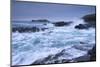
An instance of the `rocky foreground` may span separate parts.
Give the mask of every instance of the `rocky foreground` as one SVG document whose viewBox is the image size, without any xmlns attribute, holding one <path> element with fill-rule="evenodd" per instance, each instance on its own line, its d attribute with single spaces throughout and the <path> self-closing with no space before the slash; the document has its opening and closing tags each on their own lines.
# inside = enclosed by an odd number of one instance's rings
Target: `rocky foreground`
<svg viewBox="0 0 100 67">
<path fill-rule="evenodd" d="M 66 59 L 63 58 L 61 59 L 62 56 L 66 56 L 66 57 L 70 54 L 68 54 L 66 49 L 64 49 L 60 52 L 54 55 L 50 55 L 42 59 L 37 60 L 31 64 L 29 65 L 35 65 L 48 64 L 55 64 L 66 63 L 70 63 L 81 62 L 85 62 L 96 61 L 96 46 L 95 47 L 94 45 L 92 49 L 88 51 L 88 53 L 82 56 L 76 58 L 68 59 L 64 58 Z M 83 48 L 79 46 L 73 46 L 75 49 L 82 50 L 83 51 L 88 49 L 84 48 Z"/>
<path fill-rule="evenodd" d="M 66 63 L 70 63 L 83 62 L 87 62 L 96 61 L 96 45 L 94 45 L 92 49 L 88 51 L 88 53 L 83 56 L 81 56 L 76 58 L 70 59 L 68 59 L 64 58 L 66 59 L 62 58 L 62 60 L 60 57 L 65 55 L 65 56 L 69 54 L 66 53 L 66 49 L 64 49 L 60 52 L 54 55 L 50 55 L 46 57 L 35 61 L 31 64 L 29 65 L 37 65 L 50 64 L 57 64 Z M 78 47 L 76 46 L 72 46 L 76 49 L 81 50 L 88 50 L 85 48 L 80 47 L 83 49 L 80 49 L 79 45 Z M 21 67 L 21 65 L 18 66 L 14 65 L 16 66 L 11 66 L 14 67 Z M 23 66 L 23 65 L 22 64 L 22 66 Z"/>
</svg>

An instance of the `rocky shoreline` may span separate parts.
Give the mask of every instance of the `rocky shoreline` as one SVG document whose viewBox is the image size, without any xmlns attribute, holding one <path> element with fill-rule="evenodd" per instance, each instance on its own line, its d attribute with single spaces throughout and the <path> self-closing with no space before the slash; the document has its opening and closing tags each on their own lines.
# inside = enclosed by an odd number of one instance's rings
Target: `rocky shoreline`
<svg viewBox="0 0 100 67">
<path fill-rule="evenodd" d="M 96 61 L 96 45 L 94 45 L 92 49 L 87 52 L 88 53 L 84 55 L 76 58 L 70 59 L 65 59 L 67 58 L 63 59 L 65 58 L 60 59 L 58 58 L 64 55 L 68 55 L 66 52 L 66 49 L 64 49 L 60 52 L 54 55 L 50 55 L 46 57 L 35 61 L 31 64 L 29 65 L 40 65 L 47 64 L 45 65 L 50 64 L 57 64 L 66 63 L 70 63 L 83 62 L 87 62 Z M 14 65 L 16 66 L 11 66 L 14 67 L 20 67 L 20 65 L 18 66 Z M 22 64 L 21 66 L 23 66 Z M 77 47 L 77 49 L 78 49 L 78 48 Z M 80 50 L 80 49 L 79 48 L 79 50 Z M 66 57 L 67 57 L 68 56 L 66 56 Z"/>
<path fill-rule="evenodd" d="M 68 63 L 82 62 L 95 61 L 96 61 L 96 44 L 90 44 L 94 46 L 90 49 L 89 50 L 90 45 L 87 44 L 87 46 L 85 45 L 87 47 L 84 47 L 84 43 L 85 44 L 87 43 L 81 42 L 79 43 L 83 45 L 73 45 L 75 46 L 71 47 L 70 51 L 72 49 L 76 49 L 80 51 L 87 51 L 87 53 L 81 56 L 69 59 L 68 56 L 74 56 L 72 55 L 67 53 L 67 49 L 64 49 L 59 52 L 55 54 L 48 55 L 48 56 L 37 60 L 30 64 L 28 65 L 38 65 L 49 64 L 53 64 Z M 83 19 L 85 22 L 85 24 L 80 24 L 75 26 L 74 28 L 77 29 L 81 30 L 84 29 L 94 28 L 95 30 L 96 26 L 96 18 L 95 14 L 90 14 L 92 15 L 87 15 L 83 17 Z M 27 28 L 22 28 L 18 27 L 20 28 L 13 28 L 13 32 L 17 31 L 17 30 L 22 33 L 25 32 L 29 32 L 30 31 L 35 32 L 39 32 L 39 29 L 37 27 Z M 67 23 L 66 24 L 63 20 L 62 22 L 57 22 L 53 24 L 58 27 L 59 27 L 67 25 L 69 25 L 73 22 Z M 47 20 L 38 20 L 41 22 L 45 21 L 48 22 Z M 45 29 L 49 29 L 47 28 L 43 28 L 43 32 Z M 32 20 L 33 23 L 35 20 Z M 64 56 L 64 58 L 61 57 Z"/>
<path fill-rule="evenodd" d="M 54 55 L 50 55 L 42 59 L 37 60 L 35 61 L 31 64 L 29 65 L 35 65 L 48 64 L 56 64 L 65 63 L 69 63 L 82 62 L 95 61 L 96 61 L 96 46 L 94 45 L 92 49 L 87 52 L 88 53 L 84 55 L 76 58 L 68 59 L 65 58 L 64 60 L 64 58 L 60 59 L 59 60 L 60 57 L 65 55 L 67 58 L 67 55 L 70 55 L 66 53 L 66 49 L 64 49 L 60 52 Z M 79 50 L 81 49 L 78 48 L 74 48 Z M 83 49 L 82 48 L 82 50 L 83 50 Z"/>
</svg>

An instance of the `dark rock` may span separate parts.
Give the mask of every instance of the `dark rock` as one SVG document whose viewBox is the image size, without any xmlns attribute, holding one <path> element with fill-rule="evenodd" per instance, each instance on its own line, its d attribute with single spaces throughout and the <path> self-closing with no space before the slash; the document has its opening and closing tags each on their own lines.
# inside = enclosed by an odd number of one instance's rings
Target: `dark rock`
<svg viewBox="0 0 100 67">
<path fill-rule="evenodd" d="M 84 56 L 76 57 L 78 58 L 68 59 L 62 59 L 64 58 L 60 59 L 59 59 L 61 56 L 66 55 L 66 50 L 64 49 L 60 52 L 56 54 L 53 55 L 53 54 L 41 59 L 37 60 L 30 65 L 35 65 L 48 64 L 52 64 L 65 63 L 78 62 L 85 62 L 92 61 L 96 60 L 96 52 L 95 48 L 96 50 L 95 45 L 92 50 L 91 50 L 86 54 Z M 80 49 L 79 47 L 75 47 L 78 48 L 80 50 L 86 50 L 84 49 Z M 82 44 L 84 44 L 83 41 Z M 75 48 L 74 46 L 73 48 Z"/>
<path fill-rule="evenodd" d="M 16 28 L 12 28 L 12 32 L 16 32 L 17 31 L 21 33 L 26 32 L 38 32 L 39 30 L 39 28 L 35 27 L 14 27 Z"/>
<path fill-rule="evenodd" d="M 89 29 L 91 27 L 95 28 L 96 26 L 96 14 L 88 14 L 90 15 L 86 15 L 83 17 L 82 18 L 85 22 L 85 24 L 80 24 L 75 26 L 76 29 Z"/>
<path fill-rule="evenodd" d="M 69 63 L 70 60 L 64 59 L 62 59 L 61 62 L 64 63 Z"/>
<path fill-rule="evenodd" d="M 42 25 L 48 25 L 46 23 Z"/>
<path fill-rule="evenodd" d="M 49 20 L 45 19 L 41 19 L 37 20 L 32 20 L 32 22 L 51 22 Z"/>
<path fill-rule="evenodd" d="M 86 15 L 81 18 L 86 22 L 84 23 L 86 23 L 90 25 L 92 26 L 90 27 L 96 27 L 96 14 L 88 14 L 90 15 Z"/>
<path fill-rule="evenodd" d="M 69 25 L 73 22 L 69 22 L 59 21 L 61 22 L 58 22 L 52 23 L 56 26 L 62 26 Z"/>
<path fill-rule="evenodd" d="M 65 59 L 62 59 L 58 60 L 54 60 L 55 65 L 56 64 L 63 63 L 69 63 L 69 60 Z"/>
<path fill-rule="evenodd" d="M 84 19 L 85 23 L 86 22 L 96 21 L 96 14 L 88 14 L 90 15 L 86 15 L 81 18 Z"/>
<path fill-rule="evenodd" d="M 90 54 L 90 61 L 96 61 L 96 47 L 95 45 L 92 49 L 93 50 L 91 50 L 87 53 Z"/>
<path fill-rule="evenodd" d="M 78 24 L 80 25 L 76 25 L 75 28 L 78 29 L 87 29 L 91 26 L 87 24 Z"/>
<path fill-rule="evenodd" d="M 80 44 L 87 44 L 84 42 L 80 42 Z"/>
<path fill-rule="evenodd" d="M 61 56 L 64 55 L 65 49 L 62 50 L 62 51 L 56 54 L 55 55 L 53 58 L 54 59 L 56 59 Z"/>
<path fill-rule="evenodd" d="M 41 28 L 42 31 L 44 31 L 49 28 Z"/>
<path fill-rule="evenodd" d="M 86 55 L 82 56 L 72 59 L 73 61 L 70 62 L 86 62 L 90 61 L 90 57 L 87 53 Z"/>
<path fill-rule="evenodd" d="M 59 56 L 60 58 L 63 54 L 64 56 L 65 49 L 60 52 L 54 55 L 50 55 L 42 59 L 37 60 L 30 65 L 39 64 L 48 64 L 55 63 L 55 64 L 59 63 L 63 63 L 64 61 L 64 63 L 70 61 L 66 59 L 60 59 L 59 61 Z"/>
<path fill-rule="evenodd" d="M 90 50 L 89 50 L 87 54 L 83 56 L 77 58 L 71 59 L 78 62 L 83 62 L 92 61 L 96 61 L 96 46 L 95 46 Z M 73 46 L 75 47 L 74 48 L 85 51 L 86 50 L 81 47 L 83 46 L 77 47 Z"/>
<path fill-rule="evenodd" d="M 32 63 L 31 65 L 35 65 L 46 64 L 54 64 L 63 63 L 67 63 L 71 60 L 63 59 L 55 59 L 49 60 L 48 58 L 48 61 L 41 60 L 43 61 L 39 60 L 38 60 Z"/>
<path fill-rule="evenodd" d="M 20 66 L 14 65 L 16 66 L 10 66 L 13 67 L 22 67 Z"/>
<path fill-rule="evenodd" d="M 73 48 L 83 51 L 89 50 L 88 49 L 83 47 L 84 46 L 79 45 L 81 46 L 77 45 L 79 46 L 75 45 L 77 46 L 73 46 Z"/>
<path fill-rule="evenodd" d="M 50 31 L 47 33 L 52 33 L 54 31 Z"/>
</svg>

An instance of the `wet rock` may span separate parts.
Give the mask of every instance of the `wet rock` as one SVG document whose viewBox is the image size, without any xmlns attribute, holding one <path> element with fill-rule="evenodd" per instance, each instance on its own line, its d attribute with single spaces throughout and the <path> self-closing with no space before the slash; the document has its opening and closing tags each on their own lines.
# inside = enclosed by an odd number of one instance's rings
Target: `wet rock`
<svg viewBox="0 0 100 67">
<path fill-rule="evenodd" d="M 75 47 L 75 49 L 84 51 L 88 50 L 88 49 L 81 45 L 77 46 L 73 46 L 74 49 Z"/>
<path fill-rule="evenodd" d="M 45 22 L 43 25 L 47 25 Z"/>
<path fill-rule="evenodd" d="M 54 59 L 56 59 L 61 56 L 64 55 L 65 51 L 65 49 L 62 50 L 62 51 L 56 54 L 55 55 L 53 58 Z"/>
<path fill-rule="evenodd" d="M 74 63 L 75 62 L 86 62 L 90 61 L 90 57 L 87 53 L 86 55 L 82 56 L 72 59 Z"/>
<path fill-rule="evenodd" d="M 42 31 L 44 31 L 48 29 L 49 28 L 41 28 Z"/>
<path fill-rule="evenodd" d="M 61 21 L 53 23 L 54 25 L 59 27 L 62 26 L 69 25 L 73 22 L 68 22 Z"/>
<path fill-rule="evenodd" d="M 20 66 L 10 66 L 13 67 L 22 67 Z"/>
<path fill-rule="evenodd" d="M 37 60 L 30 65 L 39 64 L 51 64 L 56 63 L 54 64 L 60 63 L 64 63 L 70 61 L 66 59 L 59 59 L 59 56 L 60 58 L 63 54 L 64 56 L 65 49 L 60 52 L 54 55 L 50 55 L 42 59 Z"/>
<path fill-rule="evenodd" d="M 14 27 L 16 28 L 12 28 L 12 32 L 16 32 L 17 31 L 21 33 L 26 32 L 38 32 L 39 30 L 39 28 L 35 27 Z"/>
<path fill-rule="evenodd" d="M 75 26 L 75 29 L 88 29 L 92 27 L 93 28 L 97 27 L 96 26 L 96 14 L 89 14 L 82 17 L 82 18 L 85 22 L 85 24 L 80 24 Z"/>
<path fill-rule="evenodd" d="M 80 42 L 80 44 L 87 44 L 84 42 Z"/>
<path fill-rule="evenodd" d="M 78 25 L 77 26 L 76 24 L 75 29 L 86 29 L 90 28 L 90 25 L 86 24 L 80 24 Z"/>
<path fill-rule="evenodd" d="M 32 20 L 32 22 L 51 22 L 49 20 L 45 19 L 41 19 L 37 20 Z"/>
<path fill-rule="evenodd" d="M 94 46 L 91 50 L 87 51 L 89 52 L 83 56 L 76 58 L 72 59 L 73 61 L 80 62 L 85 62 L 92 61 L 96 61 L 96 46 Z"/>
<path fill-rule="evenodd" d="M 88 52 L 88 53 L 90 56 L 90 61 L 96 61 L 96 45 L 92 48 L 93 49 Z"/>
<path fill-rule="evenodd" d="M 96 52 L 95 49 L 96 49 L 94 45 L 93 49 L 89 50 L 89 52 L 82 56 L 76 58 L 68 59 L 67 58 L 61 58 L 62 56 L 66 56 L 67 57 L 68 56 L 66 52 L 66 49 L 64 49 L 58 53 L 56 54 L 53 54 L 46 57 L 44 58 L 37 60 L 30 65 L 39 65 L 39 64 L 41 65 L 41 64 L 58 64 L 58 63 L 88 62 L 88 61 L 93 61 L 96 60 Z M 75 46 L 73 48 L 79 49 L 79 50 L 85 51 L 86 50 L 87 51 L 88 50 L 82 47 L 83 46 L 75 47 Z M 82 43 L 84 45 L 83 41 Z M 67 55 L 67 56 L 66 55 Z"/>
<path fill-rule="evenodd" d="M 82 18 L 85 22 L 87 24 L 91 26 L 92 27 L 96 27 L 96 14 L 89 14 L 82 17 Z"/>
</svg>

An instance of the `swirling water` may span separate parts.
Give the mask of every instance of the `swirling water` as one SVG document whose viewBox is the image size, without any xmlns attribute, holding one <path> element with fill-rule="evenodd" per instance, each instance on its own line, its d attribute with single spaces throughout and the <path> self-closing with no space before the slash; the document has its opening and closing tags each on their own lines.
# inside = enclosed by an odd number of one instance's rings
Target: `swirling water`
<svg viewBox="0 0 100 67">
<path fill-rule="evenodd" d="M 66 56 L 68 57 L 63 56 L 62 58 L 65 58 L 70 59 L 79 57 L 84 55 L 87 54 L 88 50 L 92 49 L 92 48 L 95 43 L 95 29 L 91 28 L 86 30 L 79 30 L 72 28 L 73 25 L 69 27 L 68 26 L 58 27 L 53 27 L 48 29 L 48 30 L 37 32 L 24 33 L 14 32 L 12 34 L 12 65 L 28 65 L 39 59 L 46 57 L 51 54 L 55 54 L 60 52 L 61 50 L 66 49 L 66 52 L 72 56 Z M 80 50 L 73 47 L 74 46 L 82 46 L 80 47 L 87 49 L 85 50 Z M 85 43 L 83 44 L 79 43 L 81 42 Z"/>
</svg>

